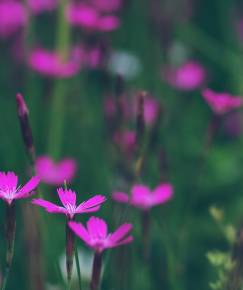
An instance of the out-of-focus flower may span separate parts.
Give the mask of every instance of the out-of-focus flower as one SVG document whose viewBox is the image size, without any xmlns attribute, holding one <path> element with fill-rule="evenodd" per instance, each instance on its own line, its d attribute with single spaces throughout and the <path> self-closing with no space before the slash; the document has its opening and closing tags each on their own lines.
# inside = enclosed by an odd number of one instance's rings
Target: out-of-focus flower
<svg viewBox="0 0 243 290">
<path fill-rule="evenodd" d="M 64 159 L 58 163 L 54 163 L 54 162 L 50 157 L 46 156 L 41 156 L 37 158 L 36 162 L 36 166 L 35 166 L 37 174 L 44 183 L 54 185 L 61 185 L 65 182 L 63 181 L 69 182 L 72 180 L 76 172 L 76 164 L 75 160 L 71 159 Z"/>
<path fill-rule="evenodd" d="M 5 38 L 10 36 L 17 32 L 18 32 L 18 30 L 24 27 L 28 22 L 28 17 L 27 12 L 25 6 L 21 3 L 17 1 L 15 1 L 9 0 L 11 1 L 3 0 L 5 1 L 0 1 L 0 37 Z"/>
<path fill-rule="evenodd" d="M 121 8 L 122 2 L 122 0 L 91 0 L 92 5 L 102 12 L 109 13 L 117 11 Z"/>
<path fill-rule="evenodd" d="M 171 199 L 173 195 L 173 187 L 171 184 L 167 183 L 163 183 L 158 186 L 153 190 L 152 190 L 148 187 L 144 185 L 138 184 L 134 185 L 131 190 L 131 197 L 127 194 L 123 192 L 115 192 L 112 194 L 112 198 L 116 201 L 122 203 L 128 203 L 135 207 L 136 207 L 143 210 L 148 210 L 154 206 L 156 206 L 164 203 Z"/>
<path fill-rule="evenodd" d="M 144 118 L 145 124 L 150 126 L 151 125 L 155 122 L 157 118 L 159 113 L 160 105 L 157 99 L 151 96 L 146 96 L 144 99 Z M 129 100 L 125 97 L 120 101 L 120 109 L 122 109 L 122 112 L 123 118 L 128 119 L 134 119 L 136 116 L 137 109 L 137 105 L 136 98 Z M 111 97 L 107 97 L 105 100 L 104 107 L 105 113 L 108 118 L 114 118 L 118 111 L 116 106 L 115 99 Z"/>
<path fill-rule="evenodd" d="M 27 1 L 29 8 L 30 6 L 31 12 L 32 10 L 34 14 L 39 14 L 43 12 L 50 12 L 56 9 L 58 5 L 58 0 L 29 0 Z"/>
<path fill-rule="evenodd" d="M 82 66 L 82 61 L 79 56 L 81 55 L 76 53 L 76 49 L 71 55 L 70 59 L 66 61 L 63 61 L 57 52 L 53 52 L 40 48 L 39 48 L 32 51 L 29 57 L 28 63 L 31 68 L 35 71 L 43 75 L 56 78 L 68 78 L 78 74 Z"/>
<path fill-rule="evenodd" d="M 69 222 L 69 226 L 77 236 L 81 239 L 91 248 L 98 253 L 104 252 L 103 251 L 108 248 L 112 248 L 129 243 L 134 239 L 129 235 L 132 228 L 132 224 L 124 224 L 119 227 L 115 232 L 111 233 L 107 233 L 107 226 L 106 222 L 102 219 L 96 217 L 92 217 L 88 220 L 86 228 L 80 223 L 74 222 Z"/>
<path fill-rule="evenodd" d="M 125 130 L 120 132 L 120 131 L 115 133 L 114 136 L 113 140 L 115 144 L 117 144 L 121 149 L 123 151 L 128 154 L 130 154 L 134 151 L 136 144 L 136 135 L 135 131 L 129 130 Z"/>
<path fill-rule="evenodd" d="M 33 199 L 32 203 L 42 207 L 48 212 L 51 213 L 57 213 L 64 214 L 70 219 L 72 219 L 76 213 L 77 214 L 88 213 L 98 211 L 100 208 L 101 204 L 105 202 L 105 197 L 101 195 L 97 195 L 83 202 L 79 205 L 77 207 L 76 202 L 76 193 L 70 189 L 66 190 L 67 189 L 58 188 L 57 191 L 60 200 L 63 206 L 59 206 L 51 202 L 47 201 L 43 199 Z"/>
<path fill-rule="evenodd" d="M 96 8 L 89 5 L 72 3 L 67 8 L 66 15 L 67 19 L 72 25 L 79 26 L 85 29 L 95 31 L 102 31 L 107 32 L 112 31 L 116 29 L 120 26 L 120 22 L 119 18 L 113 15 L 105 15 L 101 13 Z"/>
<path fill-rule="evenodd" d="M 14 201 L 12 200 L 18 199 L 27 198 L 35 193 L 33 190 L 37 187 L 40 181 L 39 177 L 37 176 L 32 177 L 24 186 L 18 186 L 18 176 L 14 175 L 16 174 L 12 172 L 3 173 L 5 172 L 0 172 L 0 198 L 2 199 L 10 205 Z"/>
<path fill-rule="evenodd" d="M 228 93 L 222 92 L 224 93 L 219 93 L 215 92 L 210 89 L 206 89 L 202 91 L 202 95 L 205 100 L 208 104 L 215 114 L 217 114 L 221 115 L 229 112 L 234 109 L 241 107 L 243 104 L 243 98 L 237 96 L 233 96 Z"/>
<path fill-rule="evenodd" d="M 181 66 L 176 68 L 167 68 L 165 72 L 165 78 L 169 84 L 177 89 L 188 91 L 197 89 L 198 88 L 202 85 L 205 80 L 206 76 L 206 72 L 203 66 L 197 62 L 195 61 L 188 61 Z"/>
<path fill-rule="evenodd" d="M 125 51 L 114 51 L 111 55 L 109 59 L 108 66 L 109 71 L 114 74 L 116 75 L 120 75 L 125 79 L 130 80 L 135 78 L 139 75 L 142 70 L 142 64 L 139 58 L 135 55 L 129 52 Z"/>
</svg>

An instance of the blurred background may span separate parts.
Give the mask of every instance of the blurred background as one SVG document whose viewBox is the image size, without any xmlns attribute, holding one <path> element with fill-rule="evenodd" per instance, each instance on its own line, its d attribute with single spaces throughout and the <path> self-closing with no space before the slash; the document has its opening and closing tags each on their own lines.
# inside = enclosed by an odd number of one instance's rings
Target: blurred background
<svg viewBox="0 0 243 290">
<path fill-rule="evenodd" d="M 243 6 L 241 1 L 231 0 L 72 0 L 0 0 L 0 165 L 1 171 L 15 171 L 23 185 L 28 178 L 30 167 L 19 125 L 15 101 L 16 92 L 22 93 L 28 107 L 37 159 L 46 156 L 56 162 L 71 158 L 75 168 L 67 184 L 77 192 L 80 202 L 95 194 L 106 194 L 107 201 L 97 215 L 106 219 L 112 232 L 121 222 L 129 221 L 134 224 L 132 245 L 106 252 L 101 289 L 111 290 L 160 289 L 181 290 L 208 289 L 242 289 L 238 288 L 226 288 L 224 279 L 231 270 L 227 263 L 235 253 L 236 234 L 242 222 L 243 194 L 243 112 L 240 107 L 217 115 L 202 95 L 202 91 L 209 88 L 216 92 L 226 92 L 235 96 L 243 95 Z M 65 289 L 65 217 L 46 213 L 39 208 L 40 220 L 36 222 L 32 211 L 33 205 L 26 209 L 27 200 L 17 202 L 17 231 L 14 260 L 7 289 Z M 125 207 L 112 200 L 111 193 L 119 190 L 129 193 L 131 185 L 140 182 L 154 189 L 160 182 L 170 182 L 174 188 L 174 197 L 167 203 L 150 210 L 149 259 L 143 260 L 143 233 L 141 221 L 141 213 L 138 209 Z M 78 240 L 78 246 L 83 289 L 88 289 L 91 267 L 91 252 Z M 44 172 L 40 190 L 45 199 L 58 202 L 56 189 L 62 182 L 48 180 L 48 173 Z M 5 210 L 1 201 L 0 212 L 2 222 L 0 226 L 1 260 L 3 270 L 5 250 L 4 228 Z M 139 129 L 137 125 L 139 100 L 144 103 L 142 121 L 145 125 L 142 141 L 138 144 Z M 136 171 L 136 165 L 139 158 L 143 159 L 141 170 Z M 77 277 L 74 273 L 72 289 L 77 289 Z M 48 165 L 57 173 L 59 168 L 53 165 Z M 80 216 L 77 220 L 85 221 L 88 216 Z"/>
</svg>

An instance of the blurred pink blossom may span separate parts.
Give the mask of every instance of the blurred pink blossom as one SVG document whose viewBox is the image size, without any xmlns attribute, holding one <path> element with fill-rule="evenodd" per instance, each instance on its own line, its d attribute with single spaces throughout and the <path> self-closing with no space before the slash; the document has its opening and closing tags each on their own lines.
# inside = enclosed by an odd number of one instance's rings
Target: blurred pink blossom
<svg viewBox="0 0 243 290">
<path fill-rule="evenodd" d="M 166 202 L 172 198 L 173 194 L 173 187 L 171 184 L 167 183 L 163 183 L 158 186 L 153 190 L 146 186 L 141 184 L 137 184 L 132 187 L 131 192 L 131 197 L 127 194 L 123 192 L 115 192 L 112 194 L 112 198 L 116 201 L 122 203 L 128 203 L 135 207 L 136 207 L 142 210 L 148 210 L 154 206 L 162 204 Z"/>
<path fill-rule="evenodd" d="M 107 32 L 112 31 L 118 28 L 120 24 L 119 18 L 113 15 L 104 15 L 99 12 L 96 8 L 89 5 L 81 4 L 74 4 L 74 3 L 69 5 L 66 12 L 66 16 L 68 20 L 72 25 L 84 27 L 82 28 L 93 31 L 102 31 Z"/>
<path fill-rule="evenodd" d="M 69 226 L 77 236 L 81 239 L 91 248 L 97 253 L 101 253 L 108 248 L 112 248 L 132 242 L 133 239 L 129 232 L 133 229 L 131 224 L 122 224 L 115 232 L 111 233 L 107 233 L 107 226 L 106 222 L 102 219 L 96 217 L 92 217 L 87 222 L 86 229 L 81 223 L 73 222 L 69 222 Z"/>
<path fill-rule="evenodd" d="M 57 52 L 49 51 L 41 48 L 37 48 L 31 52 L 28 61 L 29 66 L 35 71 L 43 75 L 51 77 L 62 78 L 68 78 L 78 74 L 82 66 L 82 61 L 77 54 L 76 50 L 73 51 L 69 60 L 67 61 L 62 61 L 61 57 L 59 56 Z"/>
<path fill-rule="evenodd" d="M 210 89 L 206 89 L 202 91 L 202 95 L 205 100 L 213 111 L 215 113 L 221 115 L 225 113 L 227 113 L 232 110 L 241 107 L 243 104 L 243 98 L 237 96 L 233 96 L 228 93 L 222 92 L 224 93 L 219 93 L 215 92 Z"/>
<path fill-rule="evenodd" d="M 177 68 L 168 68 L 165 72 L 165 78 L 171 86 L 172 86 L 178 89 L 187 91 L 194 90 L 198 88 L 202 85 L 205 80 L 206 76 L 206 72 L 203 66 L 199 63 L 195 61 L 188 61 L 188 62 Z"/>
<path fill-rule="evenodd" d="M 114 136 L 113 140 L 115 144 L 119 146 L 124 153 L 130 154 L 134 151 L 136 144 L 136 135 L 135 131 L 129 130 L 123 130 L 125 131 L 117 132 L 114 135 Z"/>
<path fill-rule="evenodd" d="M 43 182 L 47 184 L 56 185 L 61 185 L 65 182 L 63 181 L 69 182 L 72 180 L 76 172 L 76 162 L 72 159 L 64 159 L 57 163 L 54 162 L 50 157 L 46 156 L 41 156 L 37 158 L 36 163 L 36 171 L 38 175 Z"/>
<path fill-rule="evenodd" d="M 153 125 L 157 118 L 159 113 L 160 105 L 158 101 L 154 98 L 151 96 L 147 96 L 149 97 L 145 97 L 144 102 L 144 118 L 145 124 L 149 125 Z M 135 109 L 134 115 L 136 115 L 136 111 Z"/>
<path fill-rule="evenodd" d="M 105 197 L 101 195 L 97 195 L 83 202 L 77 206 L 76 201 L 76 193 L 73 191 L 69 189 L 65 189 L 59 188 L 57 191 L 60 200 L 63 206 L 59 206 L 51 202 L 47 201 L 43 199 L 36 199 L 32 200 L 32 203 L 39 206 L 44 208 L 47 212 L 51 213 L 64 214 L 70 219 L 74 219 L 73 218 L 76 214 L 80 214 L 94 212 L 99 210 L 101 205 L 101 204 L 105 202 Z"/>
<path fill-rule="evenodd" d="M 10 205 L 15 199 L 18 199 L 27 198 L 36 192 L 32 191 L 37 187 L 40 181 L 39 177 L 37 176 L 32 177 L 24 186 L 18 186 L 18 176 L 14 175 L 16 174 L 12 172 L 3 173 L 5 172 L 0 172 L 0 198 L 2 199 Z"/>
<path fill-rule="evenodd" d="M 56 9 L 58 5 L 58 0 L 27 0 L 27 2 L 30 8 L 33 12 L 35 14 L 39 14 L 46 11 L 49 12 L 50 12 Z"/>
<path fill-rule="evenodd" d="M 6 0 L 3 1 L 0 1 L 0 37 L 5 38 L 10 36 L 19 31 L 19 29 L 24 27 L 28 22 L 28 18 L 27 11 L 24 5 L 18 1 Z"/>
</svg>

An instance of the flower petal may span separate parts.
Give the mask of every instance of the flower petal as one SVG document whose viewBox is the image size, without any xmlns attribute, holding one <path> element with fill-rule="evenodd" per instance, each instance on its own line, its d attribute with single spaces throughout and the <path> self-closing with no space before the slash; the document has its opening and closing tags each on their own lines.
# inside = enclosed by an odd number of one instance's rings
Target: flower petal
<svg viewBox="0 0 243 290">
<path fill-rule="evenodd" d="M 32 205 L 33 204 L 43 207 L 47 212 L 52 213 L 60 213 L 67 214 L 67 210 L 64 208 L 56 205 L 48 201 L 41 199 L 33 199 L 32 201 Z"/>
<path fill-rule="evenodd" d="M 99 210 L 101 204 L 105 202 L 106 199 L 105 196 L 99 195 L 97 195 L 91 198 L 86 201 L 82 202 L 78 207 L 77 206 L 76 213 L 83 213 L 90 212 L 94 211 Z"/>
<path fill-rule="evenodd" d="M 115 247 L 129 243 L 133 241 L 133 237 L 132 236 L 128 236 L 128 237 L 123 240 L 122 240 L 119 242 L 113 244 L 108 247 L 112 248 Z"/>
<path fill-rule="evenodd" d="M 84 226 L 80 223 L 74 222 L 69 222 L 68 224 L 69 226 L 75 234 L 79 237 L 86 243 L 89 245 L 90 245 L 90 237 L 88 232 Z"/>
<path fill-rule="evenodd" d="M 32 194 L 34 194 L 34 192 L 32 192 L 38 185 L 40 181 L 40 178 L 38 176 L 34 176 L 16 193 L 15 198 L 15 199 L 24 198 L 25 198 L 31 195 Z"/>
<path fill-rule="evenodd" d="M 173 187 L 172 185 L 168 183 L 163 183 L 165 184 L 161 184 L 157 187 L 155 189 L 152 193 L 151 204 L 154 205 L 161 204 L 166 202 L 170 199 L 172 198 L 173 194 Z"/>
<path fill-rule="evenodd" d="M 120 242 L 131 230 L 132 228 L 132 224 L 124 224 L 120 226 L 115 232 L 110 235 L 109 240 L 111 243 L 112 244 Z"/>
<path fill-rule="evenodd" d="M 118 202 L 123 203 L 128 203 L 129 201 L 129 197 L 126 193 L 120 192 L 114 192 L 112 195 L 112 199 Z"/>
<path fill-rule="evenodd" d="M 9 189 L 15 188 L 13 189 L 17 188 L 18 178 L 15 174 L 14 172 L 10 172 L 4 173 L 6 172 L 0 172 L 0 189 L 10 188 Z"/>
<path fill-rule="evenodd" d="M 57 189 L 58 194 L 61 201 L 64 207 L 66 207 L 68 205 L 76 206 L 76 193 L 73 191 L 69 189 L 70 190 L 66 190 L 62 188 L 58 188 L 60 189 Z"/>
<path fill-rule="evenodd" d="M 102 239 L 106 238 L 107 234 L 107 227 L 106 223 L 103 219 L 95 217 L 92 216 L 88 221 L 87 224 L 87 228 L 91 239 Z"/>
</svg>

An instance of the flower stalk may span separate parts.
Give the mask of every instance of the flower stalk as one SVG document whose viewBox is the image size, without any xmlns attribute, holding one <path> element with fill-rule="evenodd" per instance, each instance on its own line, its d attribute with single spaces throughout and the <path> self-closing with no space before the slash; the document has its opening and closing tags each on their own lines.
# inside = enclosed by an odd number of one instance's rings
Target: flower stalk
<svg viewBox="0 0 243 290">
<path fill-rule="evenodd" d="M 94 256 L 92 272 L 91 284 L 90 285 L 90 290 L 98 290 L 100 285 L 100 281 L 102 265 L 102 253 L 98 252 L 95 252 Z"/>
<path fill-rule="evenodd" d="M 14 202 L 9 205 L 10 204 L 6 204 L 6 240 L 7 244 L 6 255 L 6 261 L 5 270 L 2 282 L 1 290 L 5 290 L 7 283 L 9 274 L 11 267 L 14 254 L 15 232 L 16 234 L 16 217 L 15 208 L 15 204 Z"/>
<path fill-rule="evenodd" d="M 54 158 L 59 158 L 60 152 L 61 150 L 62 136 L 64 124 L 64 118 L 66 89 L 67 85 L 65 81 L 61 79 L 57 79 L 54 84 L 52 100 L 50 116 L 50 126 L 49 131 L 48 150 L 49 154 Z M 58 28 L 56 42 L 56 46 L 57 52 L 63 61 L 67 60 L 69 56 L 70 38 L 70 26 L 68 22 L 65 18 L 65 11 L 68 0 L 61 0 L 58 10 L 58 22 L 57 26 Z"/>
<path fill-rule="evenodd" d="M 72 230 L 69 228 L 68 223 L 70 220 L 71 219 L 67 219 L 66 224 L 66 264 L 67 276 L 68 286 L 70 287 L 71 282 L 73 265 L 74 253 L 74 248 L 75 236 Z"/>
</svg>

